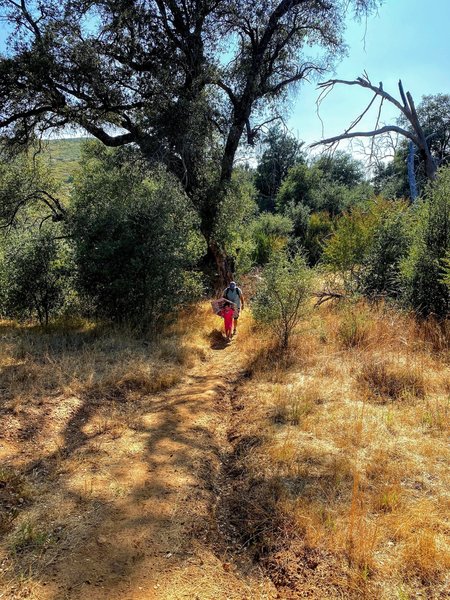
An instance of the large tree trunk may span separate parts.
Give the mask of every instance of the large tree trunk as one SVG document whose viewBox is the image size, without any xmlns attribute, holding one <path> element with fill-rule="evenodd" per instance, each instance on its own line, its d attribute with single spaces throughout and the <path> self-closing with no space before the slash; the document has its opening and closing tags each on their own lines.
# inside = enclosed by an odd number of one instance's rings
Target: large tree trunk
<svg viewBox="0 0 450 600">
<path fill-rule="evenodd" d="M 228 255 L 225 250 L 220 247 L 213 239 L 208 242 L 208 250 L 213 260 L 217 275 L 215 283 L 215 288 L 217 292 L 220 292 L 227 287 L 230 282 L 234 279 L 234 259 Z"/>
</svg>

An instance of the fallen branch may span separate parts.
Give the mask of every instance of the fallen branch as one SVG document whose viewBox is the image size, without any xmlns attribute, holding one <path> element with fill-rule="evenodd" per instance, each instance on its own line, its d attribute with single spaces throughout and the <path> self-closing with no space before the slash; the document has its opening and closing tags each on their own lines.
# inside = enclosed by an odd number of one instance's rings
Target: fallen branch
<svg viewBox="0 0 450 600">
<path fill-rule="evenodd" d="M 339 301 L 348 297 L 347 293 L 337 292 L 329 290 L 324 290 L 319 292 L 316 292 L 312 295 L 318 298 L 314 306 L 315 308 L 326 302 L 331 300 L 335 300 Z"/>
</svg>

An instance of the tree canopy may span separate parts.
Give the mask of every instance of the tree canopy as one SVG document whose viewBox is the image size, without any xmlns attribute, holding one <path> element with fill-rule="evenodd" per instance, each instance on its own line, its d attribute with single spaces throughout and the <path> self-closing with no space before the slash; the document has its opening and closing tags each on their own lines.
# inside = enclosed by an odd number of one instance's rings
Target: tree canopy
<svg viewBox="0 0 450 600">
<path fill-rule="evenodd" d="M 255 183 L 259 193 L 259 205 L 261 209 L 266 210 L 274 211 L 276 195 L 290 168 L 299 163 L 304 163 L 305 159 L 302 150 L 303 142 L 299 142 L 295 137 L 284 131 L 279 126 L 275 126 L 270 128 L 262 140 L 264 149 L 258 163 Z"/>
<path fill-rule="evenodd" d="M 262 124 L 278 115 L 275 108 L 295 84 L 313 73 L 324 72 L 345 50 L 343 36 L 347 11 L 351 4 L 357 17 L 375 8 L 378 0 L 231 0 L 98 0 L 50 0 L 43 2 L 32 0 L 0 0 L 0 15 L 12 30 L 7 53 L 0 60 L 0 126 L 4 137 L 14 146 L 28 144 L 33 138 L 64 127 L 81 128 L 108 146 L 137 145 L 147 159 L 165 164 L 180 180 L 200 213 L 202 231 L 208 242 L 212 242 L 216 217 L 225 184 L 230 181 L 237 149 L 245 131 L 248 144 L 253 144 Z M 311 46 L 323 49 L 320 58 L 309 56 Z M 214 243 L 209 248 L 217 256 Z"/>
</svg>

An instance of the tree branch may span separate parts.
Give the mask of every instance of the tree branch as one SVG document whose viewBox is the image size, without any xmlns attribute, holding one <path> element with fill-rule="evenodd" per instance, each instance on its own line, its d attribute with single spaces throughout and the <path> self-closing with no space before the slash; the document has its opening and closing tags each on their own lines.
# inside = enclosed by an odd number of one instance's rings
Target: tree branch
<svg viewBox="0 0 450 600">
<path fill-rule="evenodd" d="M 410 112 L 407 106 L 404 107 L 399 101 L 388 93 L 383 88 L 382 83 L 377 87 L 371 83 L 367 76 L 365 78 L 359 77 L 355 80 L 346 80 L 334 79 L 318 84 L 318 88 L 321 89 L 332 87 L 337 84 L 341 84 L 351 86 L 356 85 L 373 91 L 376 95 L 384 97 L 388 101 L 393 104 L 409 119 Z"/>
<path fill-rule="evenodd" d="M 310 145 L 311 148 L 322 144 L 331 144 L 337 142 L 341 140 L 354 138 L 359 137 L 370 137 L 379 135 L 390 132 L 394 132 L 404 136 L 411 140 L 416 144 L 419 145 L 419 141 L 414 135 L 407 131 L 397 126 L 392 125 L 388 125 L 376 130 L 364 132 L 352 132 L 346 133 L 319 141 L 314 143 Z"/>
</svg>

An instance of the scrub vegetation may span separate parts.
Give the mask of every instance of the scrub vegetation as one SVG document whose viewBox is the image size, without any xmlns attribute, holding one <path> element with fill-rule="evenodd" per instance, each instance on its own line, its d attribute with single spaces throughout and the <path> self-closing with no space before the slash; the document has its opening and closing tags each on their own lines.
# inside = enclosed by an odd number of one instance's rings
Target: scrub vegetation
<svg viewBox="0 0 450 600">
<path fill-rule="evenodd" d="M 0 598 L 41 600 L 260 599 L 438 600 L 448 595 L 450 566 L 448 489 L 450 385 L 450 103 L 448 94 L 423 97 L 417 104 L 399 82 L 401 118 L 388 131 L 400 133 L 393 160 L 369 165 L 340 150 L 315 154 L 281 125 L 283 107 L 296 83 L 333 69 L 345 51 L 344 27 L 348 17 L 365 18 L 383 4 L 377 0 L 278 1 L 32 2 L 0 2 L 0 18 L 12 33 L 0 64 Z M 224 339 L 223 324 L 210 305 L 234 279 L 246 298 L 235 337 Z M 356 82 L 383 100 L 388 93 L 365 75 Z M 72 130 L 90 138 L 44 140 Z"/>
</svg>

